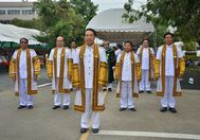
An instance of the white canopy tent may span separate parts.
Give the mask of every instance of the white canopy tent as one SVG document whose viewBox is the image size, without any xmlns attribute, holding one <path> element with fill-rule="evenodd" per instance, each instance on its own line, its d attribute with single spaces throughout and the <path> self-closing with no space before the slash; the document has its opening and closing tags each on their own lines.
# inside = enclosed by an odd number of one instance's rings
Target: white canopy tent
<svg viewBox="0 0 200 140">
<path fill-rule="evenodd" d="M 104 11 L 93 17 L 91 21 L 89 23 L 86 28 L 92 28 L 96 30 L 97 32 L 97 37 L 101 39 L 108 40 L 112 42 L 122 43 L 125 40 L 137 40 L 143 38 L 144 35 L 154 31 L 154 25 L 153 27 L 152 23 L 147 23 L 144 17 L 138 20 L 133 22 L 134 23 L 130 23 L 121 17 L 126 12 L 125 10 L 120 8 L 121 9 L 112 9 Z"/>
<path fill-rule="evenodd" d="M 12 42 L 19 43 L 20 38 L 24 37 L 28 39 L 29 40 L 29 44 L 32 45 L 43 44 L 41 43 L 34 38 L 34 36 L 40 35 L 41 32 L 38 30 L 34 29 L 30 29 L 19 27 L 9 24 L 1 24 L 0 22 L 0 41 L 3 42 Z"/>
</svg>

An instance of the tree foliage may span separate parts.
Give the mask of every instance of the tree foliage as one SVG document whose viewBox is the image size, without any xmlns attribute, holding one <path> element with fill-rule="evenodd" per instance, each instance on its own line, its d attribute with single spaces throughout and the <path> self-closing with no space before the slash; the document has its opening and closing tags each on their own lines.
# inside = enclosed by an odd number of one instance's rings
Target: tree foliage
<svg viewBox="0 0 200 140">
<path fill-rule="evenodd" d="M 83 36 L 86 26 L 90 20 L 96 13 L 97 8 L 93 3 L 88 0 L 84 1 L 80 0 L 70 0 L 72 1 L 66 0 L 55 1 L 49 0 L 37 0 L 39 1 L 35 2 L 34 6 L 38 14 L 40 21 L 42 21 L 43 26 L 43 30 L 46 34 L 45 36 L 39 37 L 38 38 L 41 42 L 46 42 L 52 46 L 56 45 L 55 44 L 55 40 L 57 36 L 64 36 L 67 44 L 68 46 L 72 40 L 76 41 L 79 45 L 83 40 Z"/>
<path fill-rule="evenodd" d="M 128 22 L 133 22 L 139 18 L 143 17 L 142 16 L 146 17 L 147 21 L 151 21 L 156 29 L 160 26 L 165 26 L 166 28 L 171 25 L 172 27 L 176 27 L 177 29 L 176 34 L 179 38 L 185 42 L 190 41 L 197 41 L 200 37 L 200 1 L 198 0 L 147 0 L 147 4 L 143 5 L 141 11 L 137 11 L 137 15 L 133 15 L 131 14 L 133 3 L 134 5 L 134 0 L 128 0 L 128 1 L 124 6 L 127 12 L 123 15 L 130 21 Z"/>
</svg>

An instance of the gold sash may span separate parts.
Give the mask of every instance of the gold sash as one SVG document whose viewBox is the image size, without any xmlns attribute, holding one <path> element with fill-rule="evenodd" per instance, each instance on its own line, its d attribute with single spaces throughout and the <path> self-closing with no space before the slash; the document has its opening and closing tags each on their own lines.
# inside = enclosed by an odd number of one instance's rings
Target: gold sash
<svg viewBox="0 0 200 140">
<path fill-rule="evenodd" d="M 32 90 L 32 77 L 33 79 L 32 75 L 31 64 L 32 64 L 31 60 L 30 49 L 26 49 L 26 54 L 27 70 L 27 92 L 29 95 L 36 94 L 37 92 L 37 90 Z M 17 69 L 16 68 L 17 73 L 18 87 L 18 91 L 19 89 L 19 77 L 20 79 L 19 72 L 19 67 L 21 52 L 23 50 L 19 49 L 17 53 L 17 58 L 16 63 L 17 61 L 16 65 Z M 18 94 L 20 93 L 16 93 L 16 95 Z"/>
<path fill-rule="evenodd" d="M 135 67 L 136 63 L 135 65 L 134 53 L 135 52 L 131 51 L 131 59 L 130 57 L 131 61 L 131 65 L 132 77 L 132 87 L 133 97 L 134 97 L 138 98 L 138 96 L 139 98 L 138 93 L 134 93 L 134 89 L 135 75 L 135 70 L 137 75 L 137 72 Z M 121 81 L 122 83 L 122 73 L 124 61 L 124 58 L 126 53 L 127 52 L 123 51 L 120 59 L 119 68 L 119 77 L 120 87 L 119 94 L 118 92 L 116 96 L 119 97 L 120 97 L 122 86 Z"/>
<path fill-rule="evenodd" d="M 61 51 L 60 64 L 59 83 L 58 88 L 58 92 L 63 93 L 70 93 L 71 91 L 71 89 L 64 89 L 63 87 L 64 71 L 65 55 L 65 48 L 63 47 Z M 57 85 L 57 54 L 58 50 L 59 49 L 55 48 L 54 55 L 54 71 L 55 85 Z M 55 92 L 54 90 L 53 93 Z"/>
<path fill-rule="evenodd" d="M 173 56 L 174 62 L 173 60 L 174 65 L 173 63 L 174 67 L 174 76 L 173 91 L 173 96 L 181 96 L 182 93 L 181 92 L 177 92 L 177 79 L 179 75 L 179 65 L 178 67 L 179 61 L 177 53 L 177 49 L 175 45 L 173 44 L 172 48 L 173 52 Z M 162 84 L 162 90 L 161 92 L 157 92 L 157 95 L 160 96 L 164 96 L 165 90 L 165 71 L 166 55 L 166 45 L 164 45 L 162 51 L 162 59 L 161 57 L 162 61 L 161 72 L 162 82 L 161 80 Z"/>
<path fill-rule="evenodd" d="M 97 45 L 95 44 L 94 43 L 93 49 L 94 49 L 93 53 L 94 57 L 94 65 L 93 82 L 93 93 L 92 106 L 92 110 L 95 111 L 102 111 L 106 108 L 105 107 L 104 105 L 98 105 L 98 100 L 99 84 L 99 71 L 100 67 L 99 56 L 99 49 Z M 84 112 L 85 110 L 85 87 L 84 64 L 84 55 L 86 47 L 86 44 L 81 47 L 79 56 L 80 64 L 80 82 L 81 93 L 82 105 L 74 105 L 74 109 L 79 111 Z"/>
<path fill-rule="evenodd" d="M 150 82 L 153 78 L 151 74 L 152 67 L 152 63 L 154 58 L 154 55 L 152 53 L 150 48 L 148 47 L 149 61 L 149 80 Z M 142 46 L 140 50 L 140 54 L 139 57 L 140 55 L 140 60 L 141 66 L 142 68 L 142 63 L 143 51 L 144 47 Z M 142 75 L 142 71 L 141 69 L 141 73 Z"/>
</svg>

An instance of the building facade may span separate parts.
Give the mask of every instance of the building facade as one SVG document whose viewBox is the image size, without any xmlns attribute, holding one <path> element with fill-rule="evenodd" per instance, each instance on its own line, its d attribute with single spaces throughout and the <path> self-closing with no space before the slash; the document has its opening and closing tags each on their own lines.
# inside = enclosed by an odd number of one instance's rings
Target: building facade
<svg viewBox="0 0 200 140">
<path fill-rule="evenodd" d="M 33 7 L 33 2 L 23 1 L 21 2 L 0 2 L 0 22 L 3 23 L 10 23 L 8 22 L 16 18 L 18 19 L 25 20 L 30 20 L 34 18 L 37 18 L 37 14 Z"/>
</svg>

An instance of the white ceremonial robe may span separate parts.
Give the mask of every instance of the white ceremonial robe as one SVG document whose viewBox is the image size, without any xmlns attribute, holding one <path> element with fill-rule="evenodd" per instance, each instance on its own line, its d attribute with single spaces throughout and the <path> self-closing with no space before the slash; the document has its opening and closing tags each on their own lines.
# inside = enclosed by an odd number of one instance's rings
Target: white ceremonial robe
<svg viewBox="0 0 200 140">
<path fill-rule="evenodd" d="M 54 104 L 55 106 L 68 105 L 69 107 L 70 103 L 70 91 L 72 87 L 72 82 L 69 80 L 68 75 L 68 65 L 67 63 L 68 59 L 72 59 L 71 50 L 67 48 L 64 48 L 65 50 L 64 68 L 63 81 L 63 89 L 67 89 L 69 93 L 63 93 L 59 92 L 60 77 L 61 75 L 60 70 L 61 72 L 61 53 L 63 48 L 59 48 L 57 50 L 57 57 L 55 60 L 54 57 L 55 57 L 54 54 L 55 49 L 52 49 L 52 50 L 49 57 L 49 61 L 52 61 L 53 63 L 53 69 L 52 86 L 52 90 L 55 91 L 54 94 Z M 55 71 L 54 64 L 56 60 L 57 68 L 56 66 L 57 75 L 55 75 Z M 55 82 L 56 80 L 57 82 L 57 83 Z"/>
<path fill-rule="evenodd" d="M 134 87 L 133 89 L 132 82 L 132 76 L 131 59 L 131 52 L 127 53 L 125 53 L 124 60 L 123 59 L 123 64 L 121 80 L 121 89 L 120 98 L 121 96 L 120 103 L 120 107 L 125 108 L 134 108 L 135 106 L 133 97 L 133 93 L 138 93 L 138 85 L 136 73 L 136 68 L 133 69 L 135 69 L 134 73 L 135 71 L 134 78 L 135 76 L 134 83 Z M 139 64 L 139 59 L 137 55 L 135 53 L 134 55 L 134 60 L 135 66 L 138 62 Z M 117 60 L 117 63 L 120 63 L 121 55 L 120 55 Z"/>
<path fill-rule="evenodd" d="M 85 103 L 84 110 L 81 117 L 81 128 L 89 128 L 89 123 L 90 117 L 92 120 L 92 128 L 99 128 L 100 123 L 100 119 L 99 112 L 95 110 L 94 109 L 92 105 L 93 103 L 93 99 L 94 95 L 93 90 L 94 82 L 93 84 L 94 72 L 94 46 L 86 46 L 85 49 L 85 51 L 83 55 L 84 66 L 85 93 Z M 99 50 L 99 63 L 104 62 L 102 63 L 107 63 L 105 49 L 97 46 Z M 81 90 L 79 90 L 76 92 L 75 101 L 75 106 L 81 106 L 83 105 L 82 100 L 83 97 L 82 96 Z M 98 95 L 97 105 L 100 106 L 104 106 L 104 97 L 102 89 L 98 89 Z M 76 57 L 74 57 L 73 63 L 75 64 L 79 64 L 78 65 L 80 69 L 80 52 L 81 48 L 79 47 L 76 52 Z M 108 81 L 105 81 L 105 86 L 107 82 Z M 75 107 L 75 110 L 79 110 Z"/>
<path fill-rule="evenodd" d="M 24 106 L 29 105 L 33 105 L 33 95 L 31 94 L 36 94 L 37 92 L 37 84 L 34 78 L 34 72 L 37 72 L 34 69 L 33 59 L 38 56 L 37 55 L 35 51 L 31 49 L 28 50 L 30 50 L 30 59 L 31 65 L 30 63 L 31 73 L 31 86 L 29 90 L 28 87 L 28 76 L 27 55 L 27 51 L 28 49 L 24 50 L 20 49 L 15 51 L 11 59 L 15 61 L 15 70 L 14 74 L 16 78 L 15 83 L 15 91 L 19 96 L 19 105 L 23 105 Z M 17 61 L 19 61 L 19 68 L 17 68 Z M 18 58 L 19 56 L 19 60 L 17 60 Z M 13 73 L 8 73 L 11 74 Z"/>
<path fill-rule="evenodd" d="M 164 77 L 165 75 L 165 88 L 164 95 L 161 99 L 161 106 L 164 107 L 168 107 L 175 108 L 176 104 L 176 101 L 173 95 L 174 81 L 175 72 L 174 69 L 174 59 L 173 48 L 172 44 L 171 46 L 166 45 L 165 63 L 165 72 Z M 156 59 L 161 61 L 160 64 L 160 74 L 162 71 L 162 54 L 163 56 L 162 52 L 163 46 L 160 46 L 157 53 Z M 157 92 L 161 92 L 163 87 L 162 86 L 162 76 L 160 76 L 157 83 Z M 181 49 L 175 46 L 177 50 L 177 56 L 178 58 L 182 58 L 183 57 L 183 53 L 182 53 Z M 181 92 L 181 89 L 179 80 L 178 78 L 175 84 L 176 84 L 176 92 Z"/>
<path fill-rule="evenodd" d="M 141 80 L 139 86 L 139 90 L 144 91 L 150 91 L 151 89 L 150 84 L 151 84 L 149 79 L 149 67 L 150 69 L 149 64 L 149 49 L 150 49 L 151 53 L 150 54 L 154 55 L 155 54 L 152 48 L 145 48 L 145 46 L 142 51 L 143 51 L 142 54 L 141 59 L 142 57 L 141 66 Z M 138 49 L 137 54 L 140 55 L 141 53 L 142 46 Z M 150 73 L 151 75 L 152 73 L 152 72 Z"/>
</svg>

